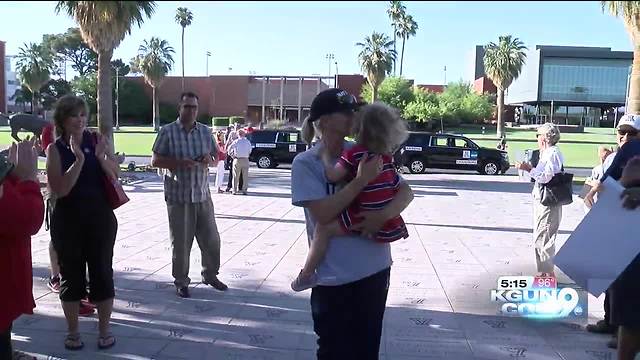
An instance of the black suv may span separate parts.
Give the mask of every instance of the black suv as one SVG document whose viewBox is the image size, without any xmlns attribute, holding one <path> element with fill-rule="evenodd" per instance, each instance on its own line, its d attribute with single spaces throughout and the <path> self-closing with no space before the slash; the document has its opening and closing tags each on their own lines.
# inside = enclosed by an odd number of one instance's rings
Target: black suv
<svg viewBox="0 0 640 360">
<path fill-rule="evenodd" d="M 259 168 L 273 168 L 283 163 L 288 164 L 292 163 L 295 156 L 307 150 L 306 144 L 301 138 L 300 130 L 292 129 L 280 129 L 278 130 L 255 130 L 247 136 L 251 143 L 253 148 L 249 158 L 250 162 L 255 162 Z"/>
<path fill-rule="evenodd" d="M 423 173 L 427 168 L 471 170 L 488 175 L 504 174 L 510 167 L 508 156 L 506 151 L 481 147 L 466 137 L 459 135 L 439 133 L 411 132 L 408 139 L 395 154 L 396 165 L 401 167 L 406 165 L 411 173 Z"/>
</svg>

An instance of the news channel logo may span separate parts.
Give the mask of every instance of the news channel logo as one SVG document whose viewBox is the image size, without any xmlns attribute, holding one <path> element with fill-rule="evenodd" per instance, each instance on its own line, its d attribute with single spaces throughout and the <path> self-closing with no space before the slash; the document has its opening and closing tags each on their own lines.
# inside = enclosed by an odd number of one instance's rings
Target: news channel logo
<svg viewBox="0 0 640 360">
<path fill-rule="evenodd" d="M 499 313 L 503 315 L 539 319 L 566 319 L 587 318 L 587 294 L 577 286 L 558 286 L 556 279 L 550 276 L 500 276 L 498 280 L 497 288 L 490 292 L 491 302 L 501 303 Z"/>
</svg>

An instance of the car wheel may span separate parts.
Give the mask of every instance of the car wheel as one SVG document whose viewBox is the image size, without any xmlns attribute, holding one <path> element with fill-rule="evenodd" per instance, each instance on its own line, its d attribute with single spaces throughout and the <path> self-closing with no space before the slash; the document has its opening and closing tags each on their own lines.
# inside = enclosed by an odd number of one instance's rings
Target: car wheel
<svg viewBox="0 0 640 360">
<path fill-rule="evenodd" d="M 409 171 L 413 174 L 417 174 L 422 173 L 426 170 L 426 166 L 423 160 L 421 159 L 412 159 L 409 165 Z"/>
<path fill-rule="evenodd" d="M 274 162 L 272 156 L 265 154 L 264 155 L 260 155 L 257 160 L 257 166 L 262 169 L 275 167 L 274 166 Z"/>
<path fill-rule="evenodd" d="M 499 168 L 496 162 L 492 161 L 489 161 L 484 163 L 483 167 L 481 169 L 481 173 L 485 175 L 497 175 L 499 171 Z"/>
</svg>

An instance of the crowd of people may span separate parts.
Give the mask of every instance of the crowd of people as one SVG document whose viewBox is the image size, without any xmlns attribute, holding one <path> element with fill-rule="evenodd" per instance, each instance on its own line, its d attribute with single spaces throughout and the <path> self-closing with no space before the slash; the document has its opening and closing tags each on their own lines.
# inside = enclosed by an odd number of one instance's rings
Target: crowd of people
<svg viewBox="0 0 640 360">
<path fill-rule="evenodd" d="M 310 114 L 303 123 L 302 136 L 310 148 L 294 159 L 291 172 L 292 204 L 303 208 L 310 251 L 305 265 L 291 285 L 294 292 L 311 288 L 311 310 L 314 330 L 318 337 L 317 359 L 377 359 L 392 265 L 390 243 L 409 236 L 401 214 L 413 200 L 413 191 L 393 166 L 393 152 L 408 138 L 407 126 L 395 109 L 381 103 L 359 104 L 354 96 L 339 88 L 321 91 L 312 102 Z M 64 348 L 78 351 L 85 346 L 79 330 L 78 316 L 98 313 L 98 349 L 109 349 L 117 342 L 109 327 L 115 294 L 112 264 L 118 222 L 105 184 L 118 177 L 119 170 L 110 140 L 87 130 L 88 105 L 81 97 L 65 96 L 57 101 L 54 113 L 55 138 L 46 140 L 47 196 L 43 199 L 36 173 L 40 145 L 36 139 L 27 139 L 13 145 L 5 162 L 0 159 L 0 268 L 14 293 L 13 297 L 0 297 L 0 359 L 12 359 L 11 336 L 12 323 L 19 315 L 33 313 L 32 279 L 30 237 L 38 232 L 43 220 L 50 231 L 51 289 L 59 294 L 67 326 Z M 202 253 L 202 283 L 222 292 L 229 289 L 219 278 L 221 241 L 209 185 L 209 168 L 216 168 L 215 190 L 219 193 L 247 194 L 249 180 L 250 128 L 233 127 L 215 133 L 196 121 L 199 104 L 198 95 L 187 91 L 180 96 L 177 120 L 161 128 L 153 145 L 152 166 L 162 169 L 172 254 L 172 272 L 177 297 L 190 298 L 190 256 L 194 236 Z M 539 275 L 555 277 L 555 243 L 562 216 L 562 204 L 544 201 L 544 188 L 564 170 L 564 158 L 559 148 L 560 132 L 554 124 L 545 124 L 536 129 L 540 157 L 537 164 L 517 163 L 516 168 L 528 172 L 535 183 L 532 192 L 536 267 Z M 591 189 L 585 196 L 585 207 L 592 207 L 607 178 L 618 180 L 626 188 L 620 206 L 631 209 L 640 206 L 640 115 L 624 115 L 617 127 L 618 150 L 599 148 L 600 162 L 587 182 Z M 635 305 L 640 305 L 640 254 L 606 292 L 605 319 L 586 328 L 591 332 L 617 333 L 618 358 L 624 360 L 632 359 L 640 350 L 640 315 Z M 227 188 L 223 190 L 225 166 L 229 171 Z M 344 138 L 354 136 L 355 144 Z"/>
</svg>

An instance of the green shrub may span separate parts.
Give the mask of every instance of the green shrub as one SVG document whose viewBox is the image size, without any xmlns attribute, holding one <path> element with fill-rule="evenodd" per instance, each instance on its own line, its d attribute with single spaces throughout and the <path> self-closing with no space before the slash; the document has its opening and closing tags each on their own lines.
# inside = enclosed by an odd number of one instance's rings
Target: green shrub
<svg viewBox="0 0 640 360">
<path fill-rule="evenodd" d="M 212 126 L 212 117 L 208 114 L 202 114 L 197 117 L 197 122 L 199 122 L 208 126 Z"/>
<path fill-rule="evenodd" d="M 159 109 L 160 123 L 162 125 L 170 123 L 176 120 L 178 116 L 178 111 L 176 106 L 172 104 L 164 103 L 161 102 L 159 105 Z"/>
<path fill-rule="evenodd" d="M 213 124 L 213 126 L 218 127 L 228 127 L 230 123 L 230 119 L 227 117 L 214 117 L 212 118 Z"/>
</svg>

